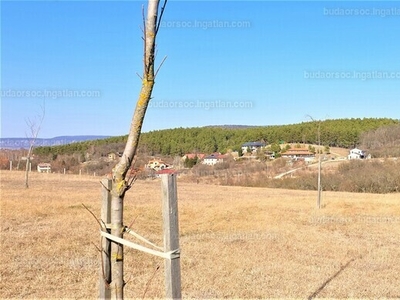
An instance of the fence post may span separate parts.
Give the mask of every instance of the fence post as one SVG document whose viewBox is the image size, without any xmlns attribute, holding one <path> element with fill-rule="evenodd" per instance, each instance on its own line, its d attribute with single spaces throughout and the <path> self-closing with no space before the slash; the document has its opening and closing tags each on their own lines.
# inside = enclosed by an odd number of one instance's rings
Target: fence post
<svg viewBox="0 0 400 300">
<path fill-rule="evenodd" d="M 163 222 L 164 244 L 164 252 L 167 252 L 179 249 L 179 231 L 178 214 L 177 195 L 176 174 L 161 174 L 162 194 L 162 208 Z M 165 274 L 166 296 L 167 299 L 181 299 L 181 281 L 180 262 L 180 258 L 178 257 L 173 259 L 165 259 Z"/>
<path fill-rule="evenodd" d="M 111 281 L 111 243 L 107 238 L 102 237 L 101 248 L 102 252 L 101 253 L 102 260 L 101 258 L 100 278 L 99 285 L 99 299 L 111 299 L 111 290 L 108 285 Z M 112 180 L 108 179 L 102 179 L 102 197 L 101 216 L 101 220 L 106 224 L 111 224 L 111 195 L 110 191 L 112 187 Z"/>
</svg>

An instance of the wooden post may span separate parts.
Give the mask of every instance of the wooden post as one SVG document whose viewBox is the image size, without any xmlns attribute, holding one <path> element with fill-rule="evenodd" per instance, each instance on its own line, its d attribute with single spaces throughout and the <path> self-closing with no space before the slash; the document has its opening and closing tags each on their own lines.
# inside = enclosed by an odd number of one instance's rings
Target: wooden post
<svg viewBox="0 0 400 300">
<path fill-rule="evenodd" d="M 317 187 L 318 191 L 317 202 L 317 208 L 320 209 L 321 207 L 321 175 L 321 154 L 319 155 L 318 168 L 318 182 Z"/>
<path fill-rule="evenodd" d="M 319 153 L 318 168 L 318 178 L 317 187 L 318 191 L 317 202 L 317 208 L 320 209 L 321 207 L 321 160 L 322 151 L 320 149 L 321 144 L 320 133 L 320 129 L 321 121 L 319 121 L 318 124 L 318 145 L 319 147 L 318 152 L 321 152 L 321 153 Z"/>
<path fill-rule="evenodd" d="M 179 231 L 178 214 L 177 195 L 176 174 L 161 174 L 162 192 L 162 207 L 163 221 L 164 243 L 164 252 L 167 252 L 179 249 Z M 172 259 L 165 259 L 165 273 L 166 295 L 166 299 L 181 299 L 181 282 L 180 261 L 180 257 Z"/>
<path fill-rule="evenodd" d="M 11 159 L 10 161 L 10 171 L 12 171 L 12 167 L 13 163 Z"/>
<path fill-rule="evenodd" d="M 111 253 L 111 242 L 107 239 L 103 237 L 101 243 L 102 251 L 101 256 L 102 258 L 101 263 L 102 265 L 100 269 L 99 295 L 99 299 L 111 299 L 111 290 L 108 285 L 111 281 L 111 259 L 110 261 Z M 108 179 L 104 179 L 101 181 L 103 186 L 102 195 L 101 220 L 106 224 L 111 224 L 111 195 L 110 191 L 112 187 L 112 180 Z"/>
</svg>

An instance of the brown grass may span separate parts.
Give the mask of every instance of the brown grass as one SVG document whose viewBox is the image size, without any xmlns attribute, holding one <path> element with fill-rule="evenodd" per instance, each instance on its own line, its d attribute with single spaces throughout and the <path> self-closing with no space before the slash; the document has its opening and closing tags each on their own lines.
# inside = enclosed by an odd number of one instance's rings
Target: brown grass
<svg viewBox="0 0 400 300">
<path fill-rule="evenodd" d="M 400 297 L 400 207 L 399 194 L 380 195 L 324 192 L 323 197 L 324 209 L 315 210 L 316 192 L 260 188 L 231 187 L 186 183 L 178 180 L 179 211 L 181 240 L 182 292 L 184 298 L 306 298 L 313 295 L 323 298 L 393 298 Z M 1 266 L 0 293 L 2 298 L 94 298 L 98 297 L 99 255 L 94 244 L 99 245 L 98 225 L 80 203 L 87 205 L 98 216 L 100 212 L 100 178 L 31 173 L 31 188 L 24 189 L 22 172 L 1 171 Z M 135 220 L 133 229 L 162 246 L 160 181 L 137 181 L 127 194 L 125 204 L 125 221 L 127 225 Z M 125 247 L 126 298 L 141 298 L 148 282 L 158 265 L 162 266 L 149 285 L 146 298 L 164 298 L 163 273 L 163 260 Z"/>
</svg>

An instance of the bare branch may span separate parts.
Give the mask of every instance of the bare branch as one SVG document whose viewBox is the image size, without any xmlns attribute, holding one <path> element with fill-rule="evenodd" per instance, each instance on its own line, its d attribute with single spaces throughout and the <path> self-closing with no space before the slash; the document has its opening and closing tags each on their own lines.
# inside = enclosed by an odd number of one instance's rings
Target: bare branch
<svg viewBox="0 0 400 300">
<path fill-rule="evenodd" d="M 142 299 L 145 299 L 145 296 L 148 290 L 149 286 L 151 282 L 155 276 L 157 272 L 160 268 L 159 264 L 148 281 L 146 285 L 146 287 L 143 294 Z"/>
<path fill-rule="evenodd" d="M 102 225 L 98 219 L 94 214 L 93 212 L 89 210 L 89 208 L 82 203 L 81 203 L 84 208 L 91 214 L 99 225 L 102 230 Z"/>
<path fill-rule="evenodd" d="M 163 15 L 167 2 L 167 0 L 165 0 L 163 6 L 162 6 L 158 22 L 155 32 L 156 36 L 157 35 L 161 22 Z"/>
<path fill-rule="evenodd" d="M 101 254 L 102 250 L 92 242 L 93 246 L 99 251 L 97 252 L 100 252 Z"/>
<path fill-rule="evenodd" d="M 134 223 L 138 217 L 139 216 L 136 216 L 133 221 L 128 225 L 130 226 L 127 226 L 125 230 L 127 229 L 130 230 L 131 228 L 131 227 Z"/>
<path fill-rule="evenodd" d="M 142 39 L 144 43 L 143 44 L 144 49 L 143 51 L 144 55 L 143 59 L 144 67 L 144 74 L 146 71 L 146 21 L 145 16 L 144 5 L 142 5 L 142 10 L 143 28 L 143 35 Z"/>
<path fill-rule="evenodd" d="M 156 78 L 159 71 L 163 64 L 167 58 L 167 56 L 165 56 L 161 62 L 155 73 L 154 77 Z"/>
<path fill-rule="evenodd" d="M 100 180 L 100 184 L 109 192 L 111 192 L 110 189 L 108 189 Z"/>
</svg>

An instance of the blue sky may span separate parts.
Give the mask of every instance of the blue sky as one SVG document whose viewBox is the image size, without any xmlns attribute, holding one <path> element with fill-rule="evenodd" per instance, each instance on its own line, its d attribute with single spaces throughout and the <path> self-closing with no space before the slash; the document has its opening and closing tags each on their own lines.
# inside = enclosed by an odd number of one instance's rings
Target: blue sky
<svg viewBox="0 0 400 300">
<path fill-rule="evenodd" d="M 180 127 L 190 127 L 223 124 L 252 125 L 275 125 L 297 123 L 307 121 L 306 114 L 318 119 L 377 117 L 400 118 L 400 6 L 399 2 L 245 1 L 168 1 L 158 38 L 158 63 L 168 56 L 157 77 L 152 101 L 146 115 L 143 131 Z M 45 106 L 45 116 L 39 136 L 48 138 L 63 135 L 122 135 L 127 134 L 141 83 L 137 73 L 142 74 L 141 7 L 146 1 L 1 1 L 1 137 L 25 137 L 29 131 L 26 119 L 34 120 L 42 113 L 41 106 Z"/>
</svg>

